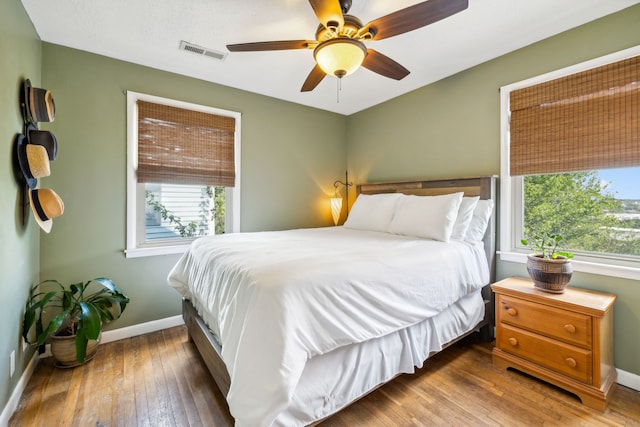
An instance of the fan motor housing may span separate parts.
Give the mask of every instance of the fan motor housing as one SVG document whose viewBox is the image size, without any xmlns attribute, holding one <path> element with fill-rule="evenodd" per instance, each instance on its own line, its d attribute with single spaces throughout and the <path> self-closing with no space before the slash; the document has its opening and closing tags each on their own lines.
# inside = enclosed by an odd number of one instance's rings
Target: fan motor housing
<svg viewBox="0 0 640 427">
<path fill-rule="evenodd" d="M 344 24 L 342 29 L 339 33 L 337 22 L 335 26 L 329 25 L 326 27 L 320 24 L 316 32 L 316 40 L 321 43 L 321 42 L 340 37 L 354 38 L 356 39 L 367 38 L 366 35 L 361 37 L 357 37 L 357 34 L 363 26 L 362 22 L 357 17 L 350 15 L 344 15 Z"/>
</svg>

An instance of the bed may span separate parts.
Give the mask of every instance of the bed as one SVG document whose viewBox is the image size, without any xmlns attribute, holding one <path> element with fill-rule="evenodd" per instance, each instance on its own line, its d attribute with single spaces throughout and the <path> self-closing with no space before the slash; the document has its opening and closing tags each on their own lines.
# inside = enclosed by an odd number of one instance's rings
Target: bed
<svg viewBox="0 0 640 427">
<path fill-rule="evenodd" d="M 188 333 L 224 396 L 237 426 L 314 425 L 398 375 L 419 369 L 429 356 L 476 331 L 486 340 L 493 338 L 493 298 L 488 285 L 494 281 L 496 179 L 492 176 L 484 177 L 388 183 L 369 183 L 356 186 L 358 197 L 344 226 L 256 233 L 240 233 L 197 239 L 173 268 L 167 280 L 183 297 L 183 315 Z"/>
</svg>

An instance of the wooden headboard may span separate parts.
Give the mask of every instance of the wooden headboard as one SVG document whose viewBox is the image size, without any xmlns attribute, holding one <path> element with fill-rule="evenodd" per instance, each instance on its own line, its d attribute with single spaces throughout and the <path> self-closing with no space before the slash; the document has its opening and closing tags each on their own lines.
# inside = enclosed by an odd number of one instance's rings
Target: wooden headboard
<svg viewBox="0 0 640 427">
<path fill-rule="evenodd" d="M 411 195 L 430 196 L 448 194 L 458 192 L 463 192 L 465 196 L 478 196 L 482 199 L 490 199 L 494 201 L 494 211 L 483 240 L 489 266 L 491 283 L 495 282 L 496 225 L 497 199 L 497 176 L 483 176 L 479 177 L 414 181 L 367 183 L 355 185 L 357 194 L 401 193 Z"/>
</svg>

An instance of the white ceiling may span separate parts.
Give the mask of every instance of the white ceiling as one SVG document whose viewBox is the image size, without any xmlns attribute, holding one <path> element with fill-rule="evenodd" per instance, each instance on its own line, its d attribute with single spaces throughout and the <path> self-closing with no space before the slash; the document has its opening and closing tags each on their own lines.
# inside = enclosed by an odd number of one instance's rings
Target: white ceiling
<svg viewBox="0 0 640 427">
<path fill-rule="evenodd" d="M 366 42 L 368 46 L 390 57 L 410 70 L 411 74 L 401 81 L 389 79 L 362 68 L 343 79 L 338 101 L 337 78 L 328 76 L 311 92 L 301 93 L 300 88 L 314 65 L 313 51 L 305 50 L 230 53 L 223 62 L 178 49 L 181 40 L 228 54 L 227 44 L 261 41 L 313 39 L 319 22 L 307 0 L 21 0 L 42 40 L 285 100 L 347 115 L 360 111 L 519 48 L 638 3 L 640 0 L 469 0 L 469 8 L 446 19 L 408 33 L 379 41 Z M 419 2 L 415 0 L 354 0 L 350 12 L 364 23 Z"/>
</svg>

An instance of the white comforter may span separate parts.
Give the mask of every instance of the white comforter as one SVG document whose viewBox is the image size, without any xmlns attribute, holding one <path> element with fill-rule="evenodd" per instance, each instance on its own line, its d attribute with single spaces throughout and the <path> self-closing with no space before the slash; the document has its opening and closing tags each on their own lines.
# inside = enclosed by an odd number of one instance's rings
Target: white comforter
<svg viewBox="0 0 640 427">
<path fill-rule="evenodd" d="M 307 360 L 344 345 L 368 340 L 414 324 L 437 314 L 459 299 L 488 283 L 489 276 L 485 254 L 481 245 L 458 242 L 446 243 L 389 234 L 333 227 L 272 232 L 230 234 L 201 238 L 195 241 L 170 272 L 168 283 L 191 301 L 221 341 L 223 358 L 232 380 L 227 400 L 237 426 L 269 426 L 290 401 Z"/>
</svg>

